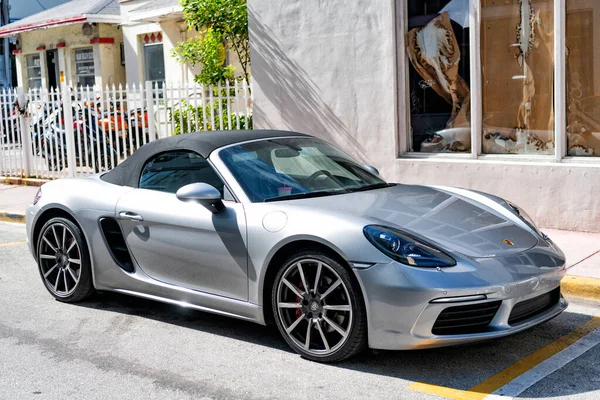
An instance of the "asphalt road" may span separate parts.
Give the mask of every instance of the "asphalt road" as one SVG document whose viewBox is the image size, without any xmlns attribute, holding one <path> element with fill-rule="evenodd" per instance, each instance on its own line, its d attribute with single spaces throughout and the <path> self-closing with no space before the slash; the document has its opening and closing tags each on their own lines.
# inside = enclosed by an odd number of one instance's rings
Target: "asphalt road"
<svg viewBox="0 0 600 400">
<path fill-rule="evenodd" d="M 359 357 L 336 365 L 324 365 L 304 360 L 290 351 L 275 329 L 209 314 L 115 294 L 99 294 L 89 301 L 74 306 L 54 301 L 42 285 L 36 266 L 25 244 L 24 225 L 0 223 L 0 399 L 105 399 L 109 398 L 144 399 L 265 399 L 359 399 L 370 398 L 393 399 L 435 399 L 435 395 L 423 393 L 410 387 L 414 382 L 422 382 L 438 387 L 465 390 L 475 387 L 506 368 L 510 368 L 535 352 L 547 347 L 600 314 L 598 304 L 572 302 L 567 312 L 542 326 L 503 340 L 470 346 L 411 352 L 367 352 Z M 524 391 L 519 398 L 539 399 L 543 398 L 600 399 L 600 329 L 585 337 L 589 348 L 577 356 L 573 346 L 559 354 L 569 357 L 562 367 L 555 358 L 549 358 L 550 366 L 537 374 L 535 379 L 525 379 Z"/>
</svg>

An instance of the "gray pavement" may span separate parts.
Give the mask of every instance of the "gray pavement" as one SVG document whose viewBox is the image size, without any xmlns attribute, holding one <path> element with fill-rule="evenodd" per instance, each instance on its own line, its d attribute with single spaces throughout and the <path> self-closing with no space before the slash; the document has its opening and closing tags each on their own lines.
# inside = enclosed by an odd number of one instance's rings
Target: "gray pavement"
<svg viewBox="0 0 600 400">
<path fill-rule="evenodd" d="M 595 347 L 563 368 L 546 377 L 536 385 L 524 392 L 520 398 L 525 399 L 560 399 L 597 400 L 599 397 L 598 388 L 600 388 L 600 376 L 598 373 L 598 363 L 600 359 L 600 346 Z M 561 385 L 556 384 L 561 381 Z"/>
<path fill-rule="evenodd" d="M 75 305 L 56 302 L 45 290 L 35 264 L 25 245 L 24 225 L 0 223 L 0 399 L 122 399 L 300 399 L 309 397 L 323 399 L 433 399 L 438 397 L 409 389 L 410 384 L 417 381 L 463 390 L 469 389 L 575 329 L 600 313 L 598 304 L 573 302 L 567 311 L 553 320 L 529 331 L 503 340 L 470 346 L 411 352 L 368 352 L 349 361 L 334 365 L 324 365 L 304 360 L 290 351 L 275 329 L 223 317 L 130 297 L 107 293 L 95 295 L 91 300 Z M 523 392 L 522 398 L 600 399 L 600 344 Z"/>
</svg>

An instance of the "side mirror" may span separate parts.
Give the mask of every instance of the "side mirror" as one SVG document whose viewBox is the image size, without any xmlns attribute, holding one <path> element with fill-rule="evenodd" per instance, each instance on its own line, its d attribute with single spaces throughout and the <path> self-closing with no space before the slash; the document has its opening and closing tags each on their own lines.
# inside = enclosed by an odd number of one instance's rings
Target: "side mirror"
<svg viewBox="0 0 600 400">
<path fill-rule="evenodd" d="M 189 202 L 195 202 L 200 204 L 207 208 L 214 213 L 218 213 L 224 209 L 225 207 L 221 199 L 221 195 L 219 191 L 211 185 L 204 183 L 193 183 L 182 187 L 176 192 L 176 196 L 179 200 Z"/>
<path fill-rule="evenodd" d="M 379 171 L 374 167 L 370 165 L 364 165 L 364 168 L 368 171 L 377 176 L 379 176 Z"/>
</svg>

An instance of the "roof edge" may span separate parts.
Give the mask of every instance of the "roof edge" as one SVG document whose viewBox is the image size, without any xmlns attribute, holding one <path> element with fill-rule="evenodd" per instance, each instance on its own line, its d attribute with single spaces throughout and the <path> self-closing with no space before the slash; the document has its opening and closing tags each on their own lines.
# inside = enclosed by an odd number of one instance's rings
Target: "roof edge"
<svg viewBox="0 0 600 400">
<path fill-rule="evenodd" d="M 0 28 L 0 37 L 11 36 L 23 32 L 34 30 L 41 28 L 46 28 L 54 26 L 58 26 L 71 24 L 87 22 L 87 15 L 80 15 L 66 18 L 62 18 L 47 20 L 37 23 L 19 25 L 12 28 L 7 25 L 8 29 L 4 29 Z"/>
<path fill-rule="evenodd" d="M 45 29 L 80 23 L 99 23 L 119 25 L 123 23 L 123 19 L 119 16 L 115 15 L 115 16 L 95 14 L 89 14 L 85 15 L 75 16 L 62 19 L 57 19 L 47 20 L 39 23 L 19 25 L 13 28 L 6 29 L 0 28 L 0 37 L 16 36 L 17 34 L 41 29 Z"/>
<path fill-rule="evenodd" d="M 165 17 L 173 19 L 181 17 L 183 14 L 183 9 L 179 6 L 168 6 L 153 10 L 141 11 L 132 10 L 129 15 L 129 21 L 136 22 L 152 20 L 158 18 Z"/>
<path fill-rule="evenodd" d="M 123 23 L 123 18 L 119 15 L 114 15 L 92 14 L 88 14 L 87 16 L 86 14 L 87 20 L 87 22 L 92 23 L 100 23 L 113 24 L 118 25 Z"/>
</svg>

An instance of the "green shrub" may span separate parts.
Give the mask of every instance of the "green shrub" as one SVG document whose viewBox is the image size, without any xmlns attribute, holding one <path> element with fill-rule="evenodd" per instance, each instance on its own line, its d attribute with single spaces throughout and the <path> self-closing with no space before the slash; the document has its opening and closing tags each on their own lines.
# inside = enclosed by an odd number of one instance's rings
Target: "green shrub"
<svg viewBox="0 0 600 400">
<path fill-rule="evenodd" d="M 176 107 L 169 108 L 169 122 L 173 122 L 174 128 L 173 135 L 198 131 L 225 130 L 234 130 L 238 129 L 237 121 L 239 117 L 239 129 L 244 130 L 252 130 L 252 116 L 250 113 L 247 119 L 245 113 L 240 113 L 230 112 L 227 106 L 227 100 L 214 100 L 203 105 L 194 106 L 187 101 L 183 101 Z M 231 118 L 231 126 L 228 125 Z"/>
</svg>

